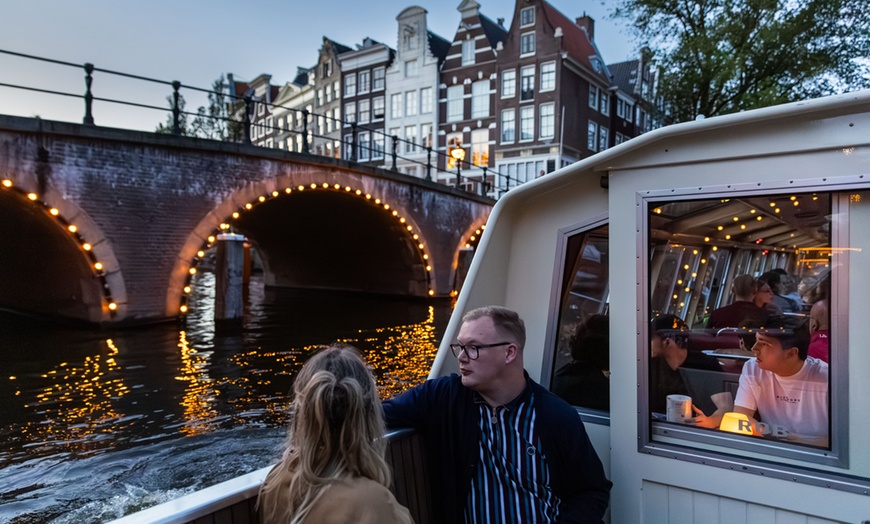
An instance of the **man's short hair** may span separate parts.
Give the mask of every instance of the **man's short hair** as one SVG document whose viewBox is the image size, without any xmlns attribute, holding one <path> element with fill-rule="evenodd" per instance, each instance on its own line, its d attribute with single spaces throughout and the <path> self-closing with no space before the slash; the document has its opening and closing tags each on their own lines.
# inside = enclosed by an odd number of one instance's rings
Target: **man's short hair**
<svg viewBox="0 0 870 524">
<path fill-rule="evenodd" d="M 740 275 L 735 278 L 732 284 L 735 295 L 739 297 L 751 297 L 755 291 L 755 280 L 753 276 L 746 274 Z"/>
<path fill-rule="evenodd" d="M 651 336 L 658 336 L 664 339 L 670 338 L 676 342 L 681 347 L 686 347 L 688 336 L 688 328 L 684 321 L 680 318 L 671 314 L 665 314 L 654 318 L 651 322 Z"/>
<path fill-rule="evenodd" d="M 810 340 L 809 328 L 807 319 L 804 318 L 781 315 L 777 316 L 769 317 L 762 329 L 758 331 L 767 336 L 777 338 L 784 349 L 795 347 L 798 349 L 798 355 L 801 360 L 806 360 L 808 353 L 808 348 Z"/>
<path fill-rule="evenodd" d="M 517 313 L 509 309 L 499 306 L 486 306 L 466 312 L 462 319 L 462 323 L 470 322 L 485 317 L 492 319 L 494 325 L 498 331 L 507 336 L 511 337 L 521 350 L 524 348 L 526 333 L 524 323 Z"/>
</svg>

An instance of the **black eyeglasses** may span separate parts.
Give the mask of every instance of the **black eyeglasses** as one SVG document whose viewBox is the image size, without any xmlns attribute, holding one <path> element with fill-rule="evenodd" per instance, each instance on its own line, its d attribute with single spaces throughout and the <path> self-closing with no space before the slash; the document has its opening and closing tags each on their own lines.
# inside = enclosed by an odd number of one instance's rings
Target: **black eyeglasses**
<svg viewBox="0 0 870 524">
<path fill-rule="evenodd" d="M 463 350 L 465 352 L 469 359 L 474 360 L 478 358 L 480 349 L 501 346 L 511 344 L 511 341 L 491 344 L 479 345 L 450 344 L 451 351 L 456 358 L 458 358 Z"/>
</svg>

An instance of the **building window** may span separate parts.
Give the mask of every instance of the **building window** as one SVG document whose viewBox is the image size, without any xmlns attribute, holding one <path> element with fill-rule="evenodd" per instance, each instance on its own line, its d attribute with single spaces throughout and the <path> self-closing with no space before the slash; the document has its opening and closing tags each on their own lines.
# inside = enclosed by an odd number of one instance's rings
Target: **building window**
<svg viewBox="0 0 870 524">
<path fill-rule="evenodd" d="M 345 124 L 348 124 L 356 122 L 356 102 L 348 102 L 345 106 Z"/>
<path fill-rule="evenodd" d="M 370 86 L 371 72 L 368 70 L 358 72 L 359 79 L 358 86 L 358 92 L 361 94 L 370 92 Z"/>
<path fill-rule="evenodd" d="M 470 65 L 475 63 L 475 40 L 471 39 L 462 42 L 461 49 L 461 63 L 463 66 Z"/>
<path fill-rule="evenodd" d="M 447 88 L 447 122 L 453 122 L 462 120 L 464 117 L 464 102 L 463 98 L 464 92 L 464 85 L 450 86 Z"/>
<path fill-rule="evenodd" d="M 615 145 L 618 145 L 624 142 L 624 135 L 621 133 L 617 132 L 615 135 Z"/>
<path fill-rule="evenodd" d="M 410 126 L 405 126 L 405 153 L 415 153 L 417 150 L 416 143 L 417 145 L 417 127 L 414 125 Z"/>
<path fill-rule="evenodd" d="M 373 99 L 372 104 L 372 114 L 373 120 L 383 119 L 385 115 L 385 101 L 383 96 L 380 96 Z"/>
<path fill-rule="evenodd" d="M 481 118 L 489 116 L 490 90 L 490 84 L 489 80 L 483 80 L 472 83 L 472 101 L 471 118 Z"/>
<path fill-rule="evenodd" d="M 344 92 L 346 97 L 352 97 L 357 95 L 356 84 L 357 78 L 355 73 L 352 73 L 345 76 L 345 85 Z"/>
<path fill-rule="evenodd" d="M 539 139 L 554 138 L 554 111 L 555 103 L 540 104 L 540 124 Z"/>
<path fill-rule="evenodd" d="M 434 139 L 433 128 L 433 124 L 422 124 L 421 127 L 421 142 L 420 142 L 423 147 L 429 148 L 433 147 Z"/>
<path fill-rule="evenodd" d="M 331 62 L 327 61 L 322 64 L 322 78 L 327 78 L 330 76 L 331 72 Z"/>
<path fill-rule="evenodd" d="M 351 160 L 352 156 L 352 135 L 348 134 L 343 136 L 344 146 L 344 160 Z"/>
<path fill-rule="evenodd" d="M 540 91 L 542 92 L 555 90 L 555 62 L 549 62 L 541 65 L 541 74 Z"/>
<path fill-rule="evenodd" d="M 368 161 L 370 157 L 370 132 L 360 132 L 358 135 L 358 161 Z"/>
<path fill-rule="evenodd" d="M 590 85 L 589 90 L 589 107 L 595 110 L 599 109 L 598 108 L 598 90 L 597 86 Z"/>
<path fill-rule="evenodd" d="M 340 126 L 341 114 L 341 107 L 337 107 L 333 109 L 333 113 L 334 123 L 336 130 L 338 130 Z"/>
<path fill-rule="evenodd" d="M 375 132 L 374 137 L 372 141 L 372 152 L 371 156 L 372 160 L 376 160 L 384 158 L 384 150 L 385 136 L 379 132 Z"/>
<path fill-rule="evenodd" d="M 605 151 L 608 147 L 608 142 L 609 136 L 608 138 L 609 131 L 607 127 L 599 126 L 598 151 Z"/>
<path fill-rule="evenodd" d="M 488 166 L 489 158 L 489 129 L 478 129 L 471 132 L 471 150 L 472 156 L 471 161 L 473 165 L 480 167 Z"/>
<path fill-rule="evenodd" d="M 335 81 L 333 84 L 333 98 L 334 100 L 338 100 L 341 98 L 340 83 L 339 81 Z"/>
<path fill-rule="evenodd" d="M 367 99 L 359 100 L 359 123 L 368 123 L 371 119 L 371 115 L 370 106 L 371 102 Z"/>
<path fill-rule="evenodd" d="M 502 98 L 511 98 L 515 96 L 516 92 L 516 70 L 506 70 L 502 72 L 501 95 Z"/>
<path fill-rule="evenodd" d="M 405 62 L 405 77 L 414 77 L 418 76 L 419 72 L 419 68 L 417 60 L 410 60 Z"/>
<path fill-rule="evenodd" d="M 320 106 L 324 105 L 324 88 L 323 90 L 322 88 L 317 90 L 317 102 L 318 106 Z"/>
<path fill-rule="evenodd" d="M 609 100 L 610 100 L 609 94 L 603 89 L 600 92 L 600 110 L 603 115 L 609 116 L 610 112 Z"/>
<path fill-rule="evenodd" d="M 402 93 L 396 93 L 391 95 L 391 119 L 398 119 L 402 117 L 403 113 L 403 106 Z"/>
<path fill-rule="evenodd" d="M 429 87 L 421 89 L 421 103 L 420 114 L 428 114 L 433 112 L 433 88 Z"/>
<path fill-rule="evenodd" d="M 383 90 L 385 86 L 385 67 L 378 67 L 373 70 L 373 83 L 372 90 L 374 91 Z"/>
<path fill-rule="evenodd" d="M 520 109 L 520 134 L 519 141 L 529 141 L 534 139 L 534 106 L 528 106 Z"/>
<path fill-rule="evenodd" d="M 587 138 L 587 148 L 592 151 L 596 151 L 597 143 L 597 124 L 591 121 L 588 123 Z"/>
<path fill-rule="evenodd" d="M 329 116 L 324 116 L 322 119 L 325 121 L 326 133 L 328 133 L 332 132 L 333 121 L 332 118 L 328 117 Z"/>
<path fill-rule="evenodd" d="M 515 139 L 515 109 L 508 109 L 506 110 L 502 110 L 501 115 L 501 143 L 512 143 Z"/>
<path fill-rule="evenodd" d="M 520 41 L 520 52 L 521 56 L 525 55 L 535 54 L 535 34 L 536 33 L 532 32 L 521 34 Z"/>
<path fill-rule="evenodd" d="M 521 68 L 520 73 L 520 101 L 534 100 L 535 76 L 535 66 L 533 65 Z"/>
<path fill-rule="evenodd" d="M 529 7 L 521 9 L 520 14 L 520 27 L 524 27 L 526 26 L 533 25 L 535 21 L 535 7 Z"/>
<path fill-rule="evenodd" d="M 416 116 L 418 111 L 418 106 L 417 91 L 409 91 L 405 93 L 405 115 L 409 117 L 412 116 Z"/>
</svg>

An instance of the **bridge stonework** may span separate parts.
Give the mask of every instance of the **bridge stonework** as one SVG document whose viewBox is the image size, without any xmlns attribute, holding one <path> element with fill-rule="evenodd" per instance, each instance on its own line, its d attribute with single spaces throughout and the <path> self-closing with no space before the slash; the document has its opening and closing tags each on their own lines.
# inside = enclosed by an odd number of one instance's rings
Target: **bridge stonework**
<svg viewBox="0 0 870 524">
<path fill-rule="evenodd" d="M 0 176 L 7 191 L 15 189 L 58 217 L 62 229 L 73 223 L 77 229 L 70 237 L 77 248 L 87 242 L 88 253 L 74 249 L 68 253 L 103 265 L 90 278 L 101 283 L 108 298 L 95 304 L 93 288 L 82 291 L 85 312 L 76 316 L 93 321 L 138 323 L 178 316 L 198 253 L 225 223 L 249 236 L 257 247 L 257 234 L 261 235 L 267 283 L 287 286 L 333 288 L 394 294 L 448 296 L 452 293 L 458 254 L 471 232 L 485 223 L 494 201 L 436 183 L 334 159 L 230 143 L 0 115 Z M 383 252 L 380 258 L 362 259 L 339 271 L 341 261 L 320 261 L 302 269 L 286 266 L 306 252 L 341 259 L 364 247 L 368 232 Z M 324 230 L 340 236 L 348 229 L 341 243 L 353 245 L 346 249 L 315 241 L 305 228 L 325 220 Z M 8 211 L 0 219 L 15 220 L 17 211 Z"/>
</svg>

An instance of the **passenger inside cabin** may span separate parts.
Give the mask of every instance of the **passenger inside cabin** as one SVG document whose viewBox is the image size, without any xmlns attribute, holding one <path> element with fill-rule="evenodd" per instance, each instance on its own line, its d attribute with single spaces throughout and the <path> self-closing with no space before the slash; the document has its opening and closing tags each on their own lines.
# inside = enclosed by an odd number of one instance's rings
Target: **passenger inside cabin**
<svg viewBox="0 0 870 524">
<path fill-rule="evenodd" d="M 829 372 L 827 362 L 807 355 L 809 339 L 807 321 L 795 326 L 784 318 L 768 319 L 767 326 L 756 333 L 756 340 L 752 350 L 755 356 L 744 365 L 735 402 L 735 411 L 749 416 L 754 434 L 784 439 L 819 446 L 827 447 L 829 438 L 828 395 Z"/>
<path fill-rule="evenodd" d="M 719 360 L 700 351 L 688 349 L 688 329 L 683 320 L 674 315 L 662 315 L 652 320 L 650 331 L 651 335 L 650 382 L 650 409 L 655 413 L 665 413 L 667 404 L 666 396 L 674 394 L 689 395 L 688 390 L 679 371 L 680 367 L 716 371 L 723 371 Z"/>
<path fill-rule="evenodd" d="M 755 294 L 753 300 L 756 306 L 763 308 L 766 313 L 767 317 L 775 316 L 779 316 L 783 313 L 778 306 L 774 304 L 774 299 L 775 295 L 770 285 L 764 280 L 759 279 L 755 281 Z"/>
<path fill-rule="evenodd" d="M 800 313 L 802 310 L 802 303 L 786 296 L 785 293 L 789 291 L 790 281 L 789 275 L 783 269 L 775 269 L 762 274 L 759 278 L 760 281 L 767 283 L 773 293 L 772 302 L 781 312 L 790 313 Z"/>
<path fill-rule="evenodd" d="M 552 391 L 572 405 L 605 411 L 610 410 L 609 385 L 609 317 L 605 315 L 593 315 L 577 327 L 569 342 L 572 360 L 557 370 L 553 379 Z"/>
<path fill-rule="evenodd" d="M 809 322 L 810 330 L 810 340 L 808 350 L 808 356 L 817 358 L 829 364 L 829 327 L 828 300 L 825 298 L 814 303 L 811 309 Z"/>
<path fill-rule="evenodd" d="M 756 290 L 755 285 L 755 280 L 751 275 L 746 274 L 735 277 L 732 283 L 732 292 L 735 298 L 734 303 L 719 308 L 713 311 L 707 321 L 706 327 L 710 329 L 720 329 L 730 327 L 738 327 L 762 324 L 767 315 L 766 311 L 755 304 L 754 299 Z"/>
<path fill-rule="evenodd" d="M 287 448 L 282 459 L 268 474 L 260 490 L 258 501 L 262 524 L 302 522 L 340 524 L 404 524 L 413 522 L 407 509 L 400 505 L 390 491 L 391 473 L 385 458 L 384 421 L 374 377 L 356 349 L 349 346 L 332 346 L 318 353 L 307 361 L 293 383 L 294 398 L 291 408 L 292 415 Z"/>
<path fill-rule="evenodd" d="M 432 471 L 431 482 L 437 522 L 571 522 L 595 524 L 600 522 L 608 506 L 611 485 L 576 410 L 563 400 L 531 379 L 522 364 L 526 337 L 524 323 L 516 312 L 497 306 L 488 306 L 467 312 L 463 318 L 456 342 L 449 346 L 457 360 L 460 373 L 431 380 L 383 403 L 388 427 L 412 427 L 420 432 Z"/>
</svg>

